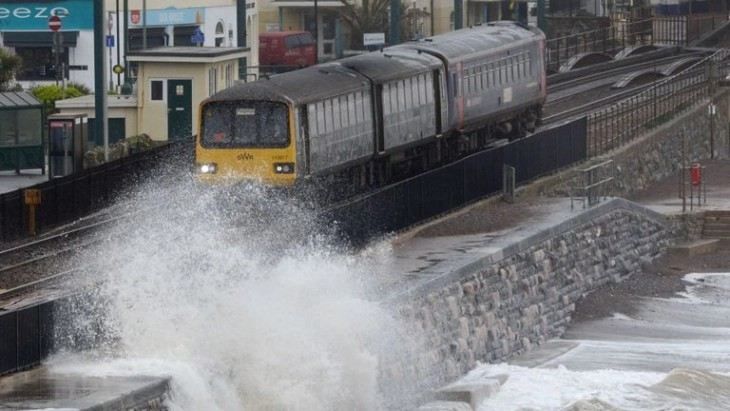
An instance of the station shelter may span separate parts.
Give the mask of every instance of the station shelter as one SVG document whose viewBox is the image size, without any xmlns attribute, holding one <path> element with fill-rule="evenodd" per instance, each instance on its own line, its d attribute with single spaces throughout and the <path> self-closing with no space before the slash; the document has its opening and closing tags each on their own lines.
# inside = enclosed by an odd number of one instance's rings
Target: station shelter
<svg viewBox="0 0 730 411">
<path fill-rule="evenodd" d="M 14 171 L 18 173 L 25 169 L 41 169 L 45 175 L 45 156 L 44 143 L 45 109 L 43 103 L 27 92 L 20 92 L 8 92 L 0 93 L 0 171 Z"/>
<path fill-rule="evenodd" d="M 108 96 L 109 144 L 123 138 L 144 133 L 150 136 L 153 141 L 168 141 L 189 138 L 196 134 L 198 119 L 197 112 L 199 104 L 206 98 L 218 91 L 234 85 L 238 79 L 239 63 L 249 58 L 250 48 L 198 47 L 159 47 L 128 52 L 128 60 L 132 68 L 127 74 L 133 86 L 130 94 Z M 56 101 L 56 107 L 62 113 L 85 113 L 89 119 L 89 142 L 91 146 L 101 144 L 104 136 L 95 136 L 93 132 L 95 119 L 94 96 L 83 96 L 78 98 Z"/>
</svg>

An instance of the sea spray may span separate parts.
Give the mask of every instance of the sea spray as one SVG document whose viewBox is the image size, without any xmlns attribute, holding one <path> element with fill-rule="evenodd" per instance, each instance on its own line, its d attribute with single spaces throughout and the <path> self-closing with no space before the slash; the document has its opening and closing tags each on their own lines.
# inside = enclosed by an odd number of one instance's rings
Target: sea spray
<svg viewBox="0 0 730 411">
<path fill-rule="evenodd" d="M 92 323 L 106 338 L 92 338 L 97 345 L 82 355 L 97 354 L 84 370 L 87 375 L 139 372 L 172 377 L 168 403 L 172 409 L 269 410 L 377 410 L 410 400 L 405 381 L 381 381 L 379 371 L 385 358 L 389 364 L 402 353 L 419 346 L 418 338 L 408 326 L 399 322 L 391 310 L 378 302 L 378 287 L 371 280 L 387 258 L 387 246 L 376 245 L 377 251 L 354 253 L 340 246 L 327 225 L 321 226 L 310 209 L 288 198 L 251 186 L 211 190 L 183 180 L 170 187 L 147 185 L 124 203 L 133 217 L 124 219 L 78 262 L 89 265 L 86 278 L 100 281 L 99 287 L 84 297 L 85 313 L 74 317 L 75 324 Z M 403 387 L 403 398 L 393 398 L 396 393 L 383 394 L 381 387 Z"/>
</svg>

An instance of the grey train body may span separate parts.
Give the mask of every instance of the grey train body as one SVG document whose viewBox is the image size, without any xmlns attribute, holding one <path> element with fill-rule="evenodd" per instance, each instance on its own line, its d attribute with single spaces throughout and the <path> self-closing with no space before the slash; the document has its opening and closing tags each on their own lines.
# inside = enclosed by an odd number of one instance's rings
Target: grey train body
<svg viewBox="0 0 730 411">
<path fill-rule="evenodd" d="M 370 186 L 384 184 L 399 176 L 412 174 L 447 163 L 462 155 L 482 149 L 497 140 L 520 138 L 537 126 L 545 97 L 544 34 L 536 28 L 513 22 L 494 22 L 385 48 L 381 50 L 318 65 L 235 86 L 214 95 L 209 100 L 263 100 L 284 102 L 293 109 L 295 123 L 293 141 L 296 145 L 296 174 L 298 179 L 330 175 L 345 176 L 357 184 Z"/>
</svg>

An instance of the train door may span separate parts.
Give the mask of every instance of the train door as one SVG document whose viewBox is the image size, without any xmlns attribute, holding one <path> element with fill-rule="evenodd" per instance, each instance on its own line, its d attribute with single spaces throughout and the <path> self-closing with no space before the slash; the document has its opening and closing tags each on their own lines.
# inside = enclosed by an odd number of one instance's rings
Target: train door
<svg viewBox="0 0 730 411">
<path fill-rule="evenodd" d="M 168 140 L 175 140 L 184 139 L 192 136 L 192 80 L 167 79 L 167 97 L 168 113 L 167 117 L 168 131 Z"/>
</svg>

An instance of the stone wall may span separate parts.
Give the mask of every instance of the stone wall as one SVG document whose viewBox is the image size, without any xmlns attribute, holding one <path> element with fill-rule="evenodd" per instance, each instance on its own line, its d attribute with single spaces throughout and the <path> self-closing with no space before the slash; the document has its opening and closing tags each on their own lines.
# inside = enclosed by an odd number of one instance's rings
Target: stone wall
<svg viewBox="0 0 730 411">
<path fill-rule="evenodd" d="M 428 349 L 422 354 L 423 366 L 435 367 L 442 383 L 460 378 L 480 362 L 498 362 L 562 334 L 569 323 L 577 300 L 587 292 L 609 281 L 615 281 L 636 272 L 662 254 L 666 246 L 672 244 L 677 232 L 661 215 L 622 199 L 612 199 L 504 251 L 504 260 L 489 264 L 436 289 L 419 290 L 415 299 L 404 304 L 405 321 L 420 325 L 428 341 Z"/>
<path fill-rule="evenodd" d="M 527 186 L 517 188 L 515 195 L 518 200 L 538 196 L 569 196 L 574 188 L 580 186 L 580 174 L 576 170 L 592 164 L 611 161 L 613 167 L 604 173 L 612 176 L 614 183 L 604 192 L 609 196 L 624 197 L 664 179 L 680 170 L 683 164 L 689 166 L 710 158 L 710 146 L 716 159 L 730 159 L 730 92 L 724 91 L 716 95 L 717 115 L 711 118 L 707 114 L 708 103 L 699 105 L 653 131 L 603 156 L 594 159 L 558 174 L 542 178 Z"/>
<path fill-rule="evenodd" d="M 715 158 L 729 158 L 728 141 L 730 134 L 728 127 L 728 93 L 724 92 L 716 98 L 717 115 L 711 118 L 707 113 L 709 102 L 700 105 L 643 137 L 614 151 L 603 158 L 613 160 L 615 168 L 614 175 L 615 180 L 614 195 L 623 196 L 647 187 L 651 184 L 661 180 L 681 169 L 682 164 L 690 165 L 710 158 L 710 147 L 712 146 Z"/>
<path fill-rule="evenodd" d="M 408 365 L 391 363 L 388 372 L 402 373 L 430 369 L 427 385 L 431 388 L 458 379 L 481 362 L 498 362 L 522 353 L 550 338 L 559 337 L 569 324 L 577 299 L 601 285 L 639 272 L 642 266 L 653 261 L 665 252 L 666 247 L 682 240 L 701 237 L 702 213 L 680 213 L 664 216 L 620 198 L 613 198 L 591 208 L 556 228 L 504 251 L 504 258 L 500 261 L 485 260 L 482 268 L 454 274 L 452 282 L 433 289 L 420 290 L 412 300 L 401 302 L 404 319 L 426 333 L 426 349 L 416 358 L 408 358 Z M 707 114 L 707 104 L 702 104 L 643 137 L 597 160 L 611 160 L 615 184 L 608 195 L 623 196 L 644 188 L 673 174 L 681 167 L 710 158 L 711 134 L 714 158 L 729 158 L 730 141 L 728 91 L 716 95 L 717 116 L 710 118 Z M 516 195 L 518 201 L 537 196 L 563 195 L 575 171 L 569 170 L 562 174 L 542 179 L 527 187 L 518 188 Z"/>
</svg>

